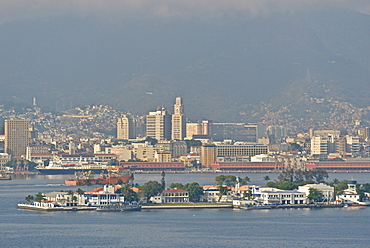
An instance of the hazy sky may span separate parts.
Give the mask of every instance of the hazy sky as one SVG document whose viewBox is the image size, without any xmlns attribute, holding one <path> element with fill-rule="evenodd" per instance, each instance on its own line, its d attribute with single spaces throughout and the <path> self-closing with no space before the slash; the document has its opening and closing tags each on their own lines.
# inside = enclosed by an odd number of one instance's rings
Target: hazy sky
<svg viewBox="0 0 370 248">
<path fill-rule="evenodd" d="M 267 15 L 273 12 L 279 12 L 286 13 L 298 11 L 305 9 L 338 8 L 352 9 L 363 13 L 370 14 L 370 0 L 243 0 L 140 0 L 38 0 L 0 0 L 0 22 L 17 20 L 30 19 L 49 16 L 54 16 L 66 14 L 71 14 L 85 16 L 96 16 L 112 18 L 132 18 L 179 17 L 184 18 L 198 16 L 196 17 L 212 18 L 235 11 L 242 13 L 248 16 Z"/>
</svg>

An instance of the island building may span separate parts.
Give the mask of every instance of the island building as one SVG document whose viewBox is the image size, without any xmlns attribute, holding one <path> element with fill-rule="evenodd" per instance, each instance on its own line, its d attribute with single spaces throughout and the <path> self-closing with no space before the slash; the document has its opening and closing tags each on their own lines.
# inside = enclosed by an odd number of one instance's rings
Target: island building
<svg viewBox="0 0 370 248">
<path fill-rule="evenodd" d="M 26 156 L 26 150 L 30 142 L 31 135 L 30 132 L 30 124 L 28 119 L 12 119 L 10 120 L 5 120 L 4 126 L 5 138 L 4 146 L 5 152 L 13 156 Z"/>
<path fill-rule="evenodd" d="M 117 124 L 117 139 L 125 139 L 123 140 L 136 139 L 135 124 L 133 117 L 127 113 L 120 118 L 118 119 Z"/>
<path fill-rule="evenodd" d="M 171 203 L 172 204 L 176 204 L 189 203 L 189 192 L 185 190 L 179 189 L 171 189 L 169 190 L 164 190 L 161 192 L 156 196 L 151 197 L 150 200 L 152 203 L 165 204 Z"/>
<path fill-rule="evenodd" d="M 150 137 L 158 140 L 159 141 L 166 140 L 170 140 L 171 138 L 171 117 L 164 108 L 161 108 L 161 109 L 154 112 L 149 112 L 149 113 L 146 117 L 146 133 L 147 137 Z"/>
<path fill-rule="evenodd" d="M 343 203 L 359 203 L 360 201 L 360 196 L 357 192 L 357 186 L 356 188 L 357 181 L 352 180 L 347 182 L 348 187 L 344 192 L 342 195 L 338 195 L 338 199 L 341 200 L 342 200 Z"/>
<path fill-rule="evenodd" d="M 298 190 L 282 190 L 274 189 L 270 191 L 266 190 L 261 190 L 259 194 L 259 200 L 262 204 L 267 205 L 277 205 L 296 204 L 294 205 L 301 204 L 308 204 L 309 202 L 308 198 L 305 193 L 297 191 Z"/>
<path fill-rule="evenodd" d="M 172 132 L 171 134 L 172 140 L 184 140 L 186 135 L 186 122 L 184 112 L 184 107 L 182 102 L 182 98 L 180 96 L 176 98 L 176 101 L 174 105 L 174 113 L 172 116 Z"/>
<path fill-rule="evenodd" d="M 307 197 L 310 193 L 310 188 L 316 189 L 322 192 L 324 199 L 325 202 L 334 202 L 335 200 L 335 194 L 334 187 L 332 187 L 323 183 L 319 183 L 321 184 L 308 184 L 301 186 L 298 187 L 298 191 L 301 192 L 305 193 L 305 194 Z"/>
</svg>

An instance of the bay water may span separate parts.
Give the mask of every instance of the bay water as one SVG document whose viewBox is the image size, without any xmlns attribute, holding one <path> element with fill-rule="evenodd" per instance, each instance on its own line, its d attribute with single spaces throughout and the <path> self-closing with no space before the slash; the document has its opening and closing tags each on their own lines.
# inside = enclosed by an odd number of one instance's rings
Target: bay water
<svg viewBox="0 0 370 248">
<path fill-rule="evenodd" d="M 67 186 L 63 184 L 64 180 L 72 176 L 60 175 L 47 176 L 41 175 L 32 175 L 24 177 L 17 177 L 10 181 L 0 181 L 0 247 L 370 247 L 370 207 L 353 207 L 333 209 L 285 209 L 261 210 L 206 209 L 155 210 L 136 212 L 44 212 L 17 209 L 17 203 L 23 202 L 26 195 L 34 195 L 40 192 L 48 192 L 64 190 L 76 190 L 78 186 Z M 206 173 L 199 174 L 166 174 L 166 185 L 174 182 L 198 182 L 202 185 L 213 184 L 216 174 Z M 330 175 L 329 181 L 334 178 L 343 179 L 353 179 L 361 183 L 370 182 L 370 174 L 364 173 L 337 173 Z M 161 176 L 157 174 L 135 174 L 135 182 L 141 184 L 150 180 L 160 180 Z M 251 178 L 252 183 L 264 185 L 263 177 L 266 174 L 254 173 L 254 174 L 235 174 L 243 177 L 247 175 Z M 277 179 L 277 174 L 269 173 L 269 178 Z M 79 186 L 85 191 L 85 186 Z M 95 188 L 91 185 L 89 189 Z"/>
</svg>

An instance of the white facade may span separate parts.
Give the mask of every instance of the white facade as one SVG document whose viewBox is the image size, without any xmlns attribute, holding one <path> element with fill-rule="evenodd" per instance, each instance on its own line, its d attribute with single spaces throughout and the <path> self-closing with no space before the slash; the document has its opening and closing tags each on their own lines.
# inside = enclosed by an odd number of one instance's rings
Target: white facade
<svg viewBox="0 0 370 248">
<path fill-rule="evenodd" d="M 146 133 L 147 137 L 149 137 L 159 140 L 157 141 L 164 140 L 170 140 L 171 138 L 171 118 L 169 114 L 168 116 L 167 110 L 163 109 L 155 112 L 149 112 L 149 113 L 146 117 Z"/>
<path fill-rule="evenodd" d="M 114 186 L 110 185 L 105 185 L 101 191 L 93 191 L 87 192 L 83 195 L 80 196 L 80 198 L 79 202 L 83 201 L 85 205 L 92 206 L 106 206 L 112 204 L 120 203 L 124 203 L 125 199 L 123 194 L 115 193 L 115 189 Z"/>
<path fill-rule="evenodd" d="M 321 183 L 319 184 L 307 184 L 303 186 L 299 186 L 298 189 L 299 192 L 303 192 L 308 197 L 309 193 L 310 195 L 309 189 L 312 188 L 316 189 L 322 192 L 324 196 L 324 201 L 328 202 L 332 202 L 335 200 L 335 196 L 334 187 Z"/>
<path fill-rule="evenodd" d="M 176 97 L 176 102 L 174 106 L 174 113 L 172 116 L 172 130 L 171 134 L 172 140 L 184 140 L 184 139 L 186 135 L 186 124 L 183 106 L 181 97 Z"/>
<path fill-rule="evenodd" d="M 184 190 L 178 189 L 173 189 L 171 190 L 166 190 L 162 191 L 159 195 L 151 197 L 150 200 L 151 202 L 159 204 L 168 203 L 175 204 L 188 203 L 189 201 L 189 192 Z"/>
<path fill-rule="evenodd" d="M 291 204 L 306 204 L 308 203 L 308 199 L 305 193 L 294 190 L 281 190 L 277 191 L 262 191 L 258 200 L 259 201 L 263 204 L 267 205 L 270 204 L 280 205 Z"/>
</svg>

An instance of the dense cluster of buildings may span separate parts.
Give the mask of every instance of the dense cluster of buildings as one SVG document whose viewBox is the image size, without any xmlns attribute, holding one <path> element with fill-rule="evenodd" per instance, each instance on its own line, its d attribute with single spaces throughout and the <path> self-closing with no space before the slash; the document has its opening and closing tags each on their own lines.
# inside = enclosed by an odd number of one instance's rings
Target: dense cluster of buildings
<svg viewBox="0 0 370 248">
<path fill-rule="evenodd" d="M 89 162 L 108 162 L 116 165 L 119 163 L 134 170 L 177 170 L 260 171 L 279 171 L 289 169 L 310 169 L 319 168 L 331 171 L 347 171 L 370 170 L 370 127 L 359 128 L 356 133 L 348 133 L 338 130 L 310 130 L 306 133 L 288 134 L 285 126 L 266 126 L 261 123 L 217 123 L 207 120 L 192 122 L 186 119 L 182 97 L 178 96 L 175 100 L 172 115 L 166 108 L 162 107 L 150 112 L 144 117 L 134 116 L 128 113 L 120 113 L 104 106 L 77 108 L 54 118 L 44 113 L 36 106 L 28 114 L 4 116 L 4 134 L 0 136 L 0 165 L 4 166 L 12 159 L 31 161 L 41 166 L 56 160 L 66 163 Z M 116 135 L 96 131 L 108 127 L 116 129 Z"/>
</svg>

